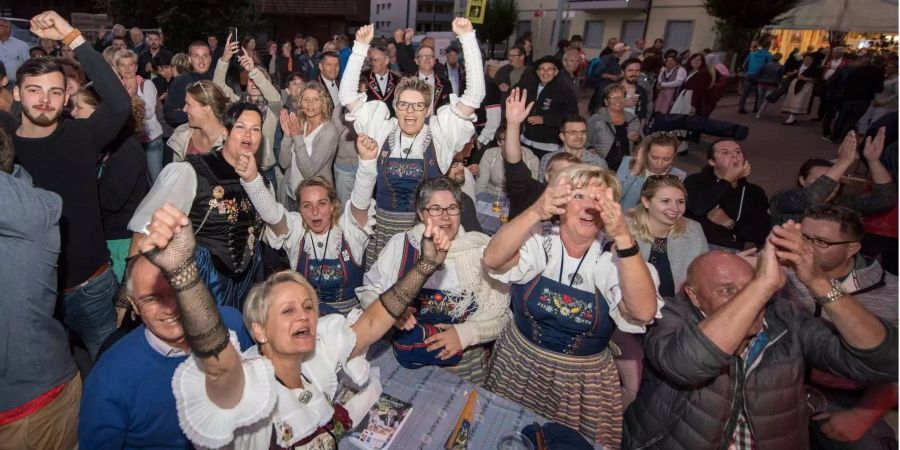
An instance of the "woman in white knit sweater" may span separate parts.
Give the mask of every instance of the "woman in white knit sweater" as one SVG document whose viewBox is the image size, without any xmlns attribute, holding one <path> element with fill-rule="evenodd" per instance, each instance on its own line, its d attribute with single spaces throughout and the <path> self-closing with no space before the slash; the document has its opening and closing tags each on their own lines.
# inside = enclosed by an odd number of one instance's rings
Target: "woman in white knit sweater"
<svg viewBox="0 0 900 450">
<path fill-rule="evenodd" d="M 482 253 L 490 238 L 482 233 L 465 231 L 460 225 L 460 188 L 446 177 L 423 180 L 416 193 L 416 212 L 420 222 L 408 231 L 394 235 L 388 242 L 369 271 L 365 275 L 363 286 L 356 290 L 362 307 L 368 307 L 412 269 L 419 257 L 421 245 L 420 238 L 426 225 L 443 229 L 453 239 L 443 266 L 429 277 L 406 314 L 397 320 L 393 346 L 399 362 L 406 367 L 419 367 L 425 365 L 441 365 L 476 384 L 482 384 L 486 376 L 486 351 L 483 345 L 496 339 L 510 319 L 508 287 L 490 278 L 481 264 Z M 421 343 L 428 345 L 423 352 Z"/>
</svg>

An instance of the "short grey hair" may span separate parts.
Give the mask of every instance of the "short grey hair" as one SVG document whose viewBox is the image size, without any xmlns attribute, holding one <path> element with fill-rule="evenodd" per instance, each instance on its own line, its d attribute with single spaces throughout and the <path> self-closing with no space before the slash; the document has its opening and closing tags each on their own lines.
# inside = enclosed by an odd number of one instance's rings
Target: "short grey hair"
<svg viewBox="0 0 900 450">
<path fill-rule="evenodd" d="M 459 206 L 462 206 L 460 186 L 445 175 L 440 177 L 430 178 L 422 181 L 419 185 L 416 192 L 416 207 L 417 211 L 423 211 L 434 193 L 441 191 L 448 191 L 453 195 L 454 199 Z"/>
<path fill-rule="evenodd" d="M 129 49 L 122 49 L 115 52 L 113 56 L 113 64 L 118 67 L 119 62 L 124 59 L 133 59 L 137 64 L 138 58 L 136 53 Z"/>
</svg>

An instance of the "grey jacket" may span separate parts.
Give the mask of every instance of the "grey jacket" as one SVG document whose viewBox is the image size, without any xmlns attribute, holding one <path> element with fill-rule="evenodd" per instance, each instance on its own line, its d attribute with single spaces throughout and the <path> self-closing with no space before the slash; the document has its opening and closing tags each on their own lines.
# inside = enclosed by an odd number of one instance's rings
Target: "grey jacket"
<svg viewBox="0 0 900 450">
<path fill-rule="evenodd" d="M 667 241 L 666 251 L 671 268 L 675 288 L 675 292 L 679 292 L 686 278 L 688 265 L 699 255 L 709 251 L 708 244 L 700 224 L 690 219 L 684 218 L 687 224 L 686 233 L 677 236 L 670 234 Z M 649 258 L 652 246 L 652 242 L 637 240 L 642 257 L 646 262 Z M 633 221 L 627 220 L 630 229 L 634 229 Z"/>
<path fill-rule="evenodd" d="M 173 162 L 180 162 L 185 160 L 193 130 L 187 122 L 178 126 L 166 142 L 166 146 L 170 148 L 173 153 Z M 210 150 L 222 147 L 225 142 L 225 137 L 222 135 L 217 138 Z"/>
<path fill-rule="evenodd" d="M 648 330 L 644 340 L 645 355 L 650 364 L 645 368 L 640 393 L 624 414 L 622 449 L 700 450 L 728 448 L 741 406 L 745 407 L 757 447 L 761 449 L 809 449 L 808 413 L 805 406 L 804 375 L 806 364 L 861 381 L 895 381 L 897 374 L 897 329 L 884 322 L 887 332 L 886 339 L 876 348 L 862 351 L 847 346 L 838 334 L 822 320 L 814 319 L 784 298 L 776 298 L 765 307 L 765 319 L 768 329 L 768 341 L 751 370 L 746 376 L 740 358 L 724 352 L 707 338 L 697 326 L 703 317 L 683 294 L 665 303 L 661 318 Z"/>
<path fill-rule="evenodd" d="M 337 150 L 340 134 L 333 122 L 327 121 L 322 123 L 321 128 L 313 140 L 313 149 L 311 153 L 307 151 L 305 141 L 302 135 L 294 136 L 285 133 L 281 145 L 278 163 L 285 171 L 287 193 L 290 198 L 295 198 L 297 188 L 302 180 L 317 176 L 321 176 L 334 185 L 332 168 Z M 292 173 L 291 165 L 295 165 L 302 178 L 296 179 Z"/>
<path fill-rule="evenodd" d="M 773 225 L 780 225 L 791 219 L 795 221 L 799 220 L 805 210 L 812 206 L 824 203 L 830 194 L 838 187 L 838 183 L 827 176 L 823 175 L 804 188 L 798 187 L 781 191 L 773 195 L 770 201 L 771 220 Z M 836 205 L 840 205 L 853 209 L 863 217 L 887 211 L 897 203 L 898 190 L 896 184 L 890 183 L 884 184 L 872 184 L 872 191 L 861 195 L 853 195 L 842 191 L 830 202 Z"/>
<path fill-rule="evenodd" d="M 15 165 L 11 175 L 0 170 L 0 262 L 0 317 L 0 412 L 18 407 L 55 387 L 72 379 L 76 372 L 76 367 L 69 351 L 67 334 L 62 325 L 53 316 L 57 298 L 57 262 L 60 252 L 59 220 L 62 212 L 62 201 L 59 195 L 33 186 L 31 177 L 21 166 Z"/>
<path fill-rule="evenodd" d="M 596 153 L 605 158 L 609 151 L 615 141 L 615 135 L 609 126 L 613 125 L 608 111 L 605 107 L 599 109 L 597 113 L 591 115 L 588 121 L 588 130 L 587 147 L 595 149 Z M 625 110 L 624 115 L 626 124 L 629 132 L 635 132 L 642 135 L 640 120 L 634 115 Z M 629 155 L 633 151 L 634 143 L 629 140 Z"/>
<path fill-rule="evenodd" d="M 267 104 L 268 111 L 264 111 L 265 117 L 262 128 L 263 141 L 257 154 L 257 163 L 260 169 L 268 169 L 276 163 L 276 157 L 273 150 L 275 137 L 276 127 L 279 126 L 280 113 L 282 106 L 282 98 L 278 90 L 259 68 L 254 68 L 249 74 L 250 79 L 254 82 L 259 89 Z M 227 84 L 226 79 L 229 63 L 219 60 L 216 65 L 213 81 L 226 95 L 230 102 L 238 102 L 241 98 Z"/>
</svg>

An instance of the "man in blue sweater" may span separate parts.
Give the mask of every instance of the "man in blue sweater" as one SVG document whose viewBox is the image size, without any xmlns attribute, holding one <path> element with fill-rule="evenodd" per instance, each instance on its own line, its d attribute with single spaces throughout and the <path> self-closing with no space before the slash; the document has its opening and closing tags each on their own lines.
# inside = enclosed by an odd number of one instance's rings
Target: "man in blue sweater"
<svg viewBox="0 0 900 450">
<path fill-rule="evenodd" d="M 739 100 L 739 113 L 746 114 L 745 105 L 746 100 L 751 91 L 755 94 L 754 106 L 753 113 L 758 112 L 761 102 L 760 96 L 756 93 L 759 77 L 765 64 L 772 60 L 772 55 L 768 50 L 770 43 L 769 39 L 764 39 L 758 43 L 758 48 L 752 49 L 751 53 L 747 56 L 744 62 L 744 72 L 745 76 L 744 87 L 742 94 Z"/>
<path fill-rule="evenodd" d="M 171 382 L 176 369 L 190 355 L 180 320 L 174 292 L 158 268 L 140 255 L 129 266 L 126 276 L 126 290 L 134 311 L 141 316 L 143 324 L 124 337 L 102 355 L 85 382 L 78 433 L 80 447 L 86 449 L 189 448 L 189 442 L 180 429 Z M 252 345 L 252 340 L 244 327 L 240 313 L 232 308 L 222 307 L 221 313 L 226 326 L 236 334 L 242 350 Z"/>
</svg>

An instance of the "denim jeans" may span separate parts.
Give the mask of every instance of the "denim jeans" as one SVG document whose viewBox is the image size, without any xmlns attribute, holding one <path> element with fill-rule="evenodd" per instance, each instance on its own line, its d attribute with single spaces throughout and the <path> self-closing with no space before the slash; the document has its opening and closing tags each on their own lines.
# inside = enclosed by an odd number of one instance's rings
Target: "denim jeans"
<svg viewBox="0 0 900 450">
<path fill-rule="evenodd" d="M 334 179 L 337 195 L 343 206 L 350 199 L 352 190 L 355 182 L 357 167 L 352 165 L 344 165 L 334 164 Z"/>
<path fill-rule="evenodd" d="M 757 92 L 758 79 L 748 76 L 744 80 L 744 88 L 739 100 L 739 106 L 738 104 L 739 111 L 745 111 L 745 107 L 746 99 L 752 91 L 755 95 L 754 106 L 753 112 L 757 112 L 761 103 L 761 99 Z"/>
<path fill-rule="evenodd" d="M 161 136 L 155 139 L 143 144 L 147 160 L 147 168 L 151 183 L 155 182 L 163 167 L 163 152 L 165 144 Z"/>
<path fill-rule="evenodd" d="M 97 354 L 103 341 L 116 330 L 116 318 L 113 303 L 113 299 L 118 287 L 116 277 L 111 267 L 89 282 L 74 291 L 63 293 L 63 323 L 81 338 L 90 354 L 92 359 L 96 359 Z"/>
</svg>

